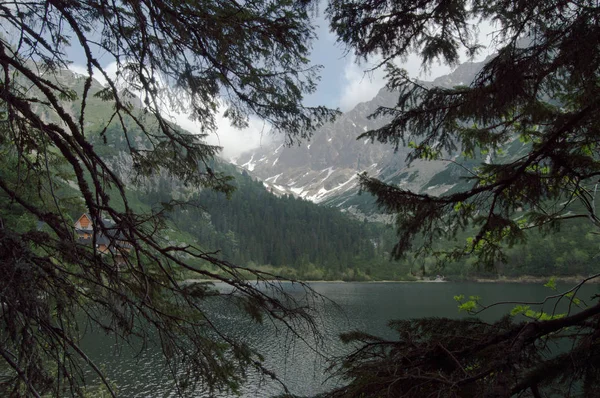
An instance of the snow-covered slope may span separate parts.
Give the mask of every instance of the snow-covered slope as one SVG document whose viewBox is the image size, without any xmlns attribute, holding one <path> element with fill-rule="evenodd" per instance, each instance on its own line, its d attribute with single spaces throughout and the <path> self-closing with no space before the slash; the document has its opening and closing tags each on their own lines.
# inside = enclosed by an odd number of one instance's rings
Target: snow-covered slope
<svg viewBox="0 0 600 398">
<path fill-rule="evenodd" d="M 352 110 L 343 114 L 333 123 L 326 124 L 315 133 L 311 140 L 298 146 L 287 147 L 281 143 L 275 143 L 243 154 L 231 161 L 263 181 L 267 187 L 277 194 L 291 194 L 314 202 L 351 209 L 359 204 L 361 200 L 356 198 L 358 174 L 365 171 L 369 174 L 414 190 L 427 190 L 432 194 L 444 192 L 452 187 L 452 183 L 429 185 L 429 181 L 448 166 L 447 162 L 414 162 L 409 168 L 405 163 L 407 148 L 401 148 L 395 153 L 392 147 L 365 139 L 357 140 L 357 136 L 366 131 L 379 127 L 388 121 L 384 119 L 371 119 L 367 118 L 380 106 L 394 106 L 396 95 L 383 88 L 371 101 L 359 104 Z M 452 74 L 435 79 L 431 84 L 443 86 L 452 86 L 469 84 L 482 65 L 481 63 L 467 63 L 460 66 Z"/>
</svg>

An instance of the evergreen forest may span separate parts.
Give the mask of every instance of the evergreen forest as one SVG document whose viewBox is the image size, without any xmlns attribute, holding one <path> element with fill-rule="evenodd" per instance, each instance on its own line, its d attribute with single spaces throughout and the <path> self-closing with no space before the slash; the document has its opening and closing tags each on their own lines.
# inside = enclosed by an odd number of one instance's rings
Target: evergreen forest
<svg viewBox="0 0 600 398">
<path fill-rule="evenodd" d="M 380 106 L 368 117 L 386 120 L 356 133 L 361 141 L 409 148 L 405 163 L 445 161 L 451 165 L 429 182 L 446 182 L 459 168 L 462 182 L 436 196 L 426 189 L 412 191 L 380 175 L 359 174 L 357 180 L 363 196 L 358 202 L 372 201 L 387 223 L 372 223 L 363 215 L 269 192 L 260 181 L 218 159 L 220 148 L 204 141 L 208 134 L 217 132 L 222 118 L 233 128 L 246 128 L 257 119 L 290 145 L 306 141 L 340 116 L 340 110 L 305 102 L 317 89 L 321 67 L 310 62 L 320 4 L 315 0 L 188 1 L 74 0 L 0 1 L 0 395 L 18 398 L 102 395 L 117 398 L 118 390 L 81 345 L 86 330 L 102 331 L 120 346 L 155 346 L 179 396 L 200 391 L 209 396 L 238 395 L 247 381 L 275 380 L 288 397 L 289 390 L 258 345 L 229 329 L 227 321 L 243 324 L 299 339 L 317 353 L 329 330 L 319 330 L 317 305 L 326 301 L 307 280 L 371 281 L 521 277 L 577 276 L 579 284 L 548 297 L 565 303 L 566 311 L 530 309 L 530 302 L 517 302 L 507 315 L 490 323 L 474 317 L 401 319 L 389 322 L 397 337 L 389 339 L 354 330 L 339 336 L 348 349 L 330 365 L 341 382 L 324 395 L 329 398 L 468 397 L 508 397 L 596 396 L 600 390 L 600 296 L 576 297 L 584 283 L 600 280 L 600 219 L 596 202 L 600 173 L 600 7 L 597 0 L 425 0 L 419 1 L 329 0 L 324 11 L 330 31 L 349 54 L 385 72 L 386 88 L 397 97 L 392 106 Z M 426 71 L 438 62 L 451 67 L 482 52 L 478 23 L 492 23 L 494 52 L 469 85 L 432 87 L 411 76 L 399 65 L 414 53 Z M 488 309 L 477 296 L 455 296 L 460 308 L 474 316 Z M 174 124 L 170 111 L 184 113 L 200 127 L 193 133 Z M 83 75 L 70 72 L 75 52 L 82 63 Z M 514 144 L 520 152 L 496 157 Z M 88 216 L 85 225 L 74 223 L 83 212 Z"/>
</svg>

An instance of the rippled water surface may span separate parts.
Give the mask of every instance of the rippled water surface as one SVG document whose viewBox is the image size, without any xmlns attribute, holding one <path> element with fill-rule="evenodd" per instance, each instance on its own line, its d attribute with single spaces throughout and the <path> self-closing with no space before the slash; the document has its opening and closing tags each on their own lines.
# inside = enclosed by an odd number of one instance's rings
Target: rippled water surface
<svg viewBox="0 0 600 398">
<path fill-rule="evenodd" d="M 292 336 L 283 328 L 276 328 L 268 321 L 263 325 L 257 325 L 242 319 L 236 311 L 214 311 L 214 321 L 233 338 L 240 338 L 257 348 L 266 357 L 265 366 L 275 371 L 286 384 L 292 393 L 302 396 L 310 396 L 326 390 L 336 385 L 337 381 L 329 378 L 325 371 L 327 364 L 325 359 L 343 353 L 348 349 L 338 339 L 339 333 L 356 329 L 388 338 L 395 338 L 394 333 L 386 326 L 389 319 L 403 319 L 419 317 L 462 317 L 452 296 L 461 294 L 480 296 L 485 304 L 507 300 L 536 301 L 555 293 L 539 284 L 416 283 L 323 283 L 311 284 L 317 293 L 324 295 L 334 301 L 318 300 L 314 301 L 317 327 L 323 338 L 321 345 L 315 347 L 312 334 L 307 330 L 301 333 L 309 345 Z M 117 347 L 112 339 L 99 333 L 89 333 L 83 343 L 83 347 L 105 372 L 109 379 L 118 386 L 119 397 L 177 397 L 168 369 L 163 366 L 160 350 L 152 346 L 140 352 L 127 348 Z M 251 375 L 242 392 L 242 397 L 269 397 L 281 393 L 282 389 L 277 383 L 262 381 Z M 511 304 L 490 309 L 481 316 L 487 320 L 494 320 L 511 310 Z M 598 286 L 584 286 L 578 296 L 586 301 L 598 291 Z M 294 285 L 285 284 L 283 288 L 299 298 L 305 295 L 303 290 Z M 192 397 L 207 396 L 199 390 L 185 395 Z M 548 303 L 545 308 L 549 312 L 552 306 Z M 559 290 L 564 289 L 567 285 L 559 285 Z"/>
</svg>

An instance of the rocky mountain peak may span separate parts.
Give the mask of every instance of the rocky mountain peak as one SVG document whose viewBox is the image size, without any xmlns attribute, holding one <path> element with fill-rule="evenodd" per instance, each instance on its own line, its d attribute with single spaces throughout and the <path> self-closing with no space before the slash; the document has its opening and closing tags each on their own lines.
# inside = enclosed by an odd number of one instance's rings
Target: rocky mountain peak
<svg viewBox="0 0 600 398">
<path fill-rule="evenodd" d="M 397 99 L 396 94 L 383 87 L 372 100 L 358 104 L 355 108 L 341 115 L 335 122 L 326 124 L 315 132 L 311 140 L 298 146 L 286 147 L 281 141 L 243 154 L 232 162 L 261 180 L 268 189 L 277 194 L 291 194 L 318 203 L 324 203 L 352 210 L 357 190 L 357 174 L 365 171 L 369 174 L 387 180 L 392 180 L 411 189 L 423 189 L 431 177 L 447 165 L 441 162 L 414 163 L 410 168 L 405 164 L 406 150 L 401 147 L 396 153 L 391 146 L 373 142 L 369 139 L 356 140 L 358 136 L 366 131 L 378 128 L 388 121 L 382 118 L 374 120 L 367 118 L 381 106 L 393 106 Z M 451 74 L 437 78 L 429 84 L 448 87 L 469 84 L 484 63 L 466 63 L 461 65 Z M 433 186 L 430 190 L 447 190 L 448 186 Z"/>
</svg>

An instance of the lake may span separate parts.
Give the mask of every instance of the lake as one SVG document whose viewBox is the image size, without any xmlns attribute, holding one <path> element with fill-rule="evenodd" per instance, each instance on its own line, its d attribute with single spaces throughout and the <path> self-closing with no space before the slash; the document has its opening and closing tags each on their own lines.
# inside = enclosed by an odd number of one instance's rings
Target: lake
<svg viewBox="0 0 600 398">
<path fill-rule="evenodd" d="M 292 393 L 302 396 L 310 396 L 334 387 L 338 381 L 329 378 L 325 371 L 328 365 L 326 359 L 349 350 L 338 339 L 339 333 L 356 329 L 387 338 L 395 338 L 394 333 L 386 326 L 389 319 L 405 319 L 419 317 L 464 317 L 468 315 L 459 312 L 453 297 L 460 294 L 467 296 L 480 296 L 483 305 L 501 301 L 538 301 L 557 293 L 539 284 L 493 283 L 336 283 L 318 282 L 310 284 L 314 290 L 334 301 L 318 300 L 314 303 L 318 329 L 322 335 L 322 343 L 316 348 L 310 332 L 304 335 L 309 345 L 292 336 L 285 329 L 273 327 L 268 321 L 265 325 L 257 325 L 241 319 L 233 313 L 223 311 L 215 313 L 216 322 L 233 337 L 243 339 L 260 350 L 266 359 L 265 366 L 275 371 L 286 384 Z M 118 387 L 119 397 L 173 397 L 177 396 L 169 376 L 169 370 L 162 365 L 161 354 L 157 347 L 151 347 L 141 353 L 125 347 L 118 347 L 112 338 L 99 333 L 90 333 L 84 339 L 82 346 Z M 267 397 L 279 394 L 283 391 L 277 383 L 264 381 L 251 374 L 242 392 L 242 397 Z M 489 309 L 480 316 L 483 320 L 492 321 L 509 312 L 515 305 L 505 305 Z M 584 300 L 599 292 L 598 285 L 586 285 L 580 291 L 578 297 Z M 305 293 L 295 285 L 284 283 L 284 288 L 291 293 L 300 297 Z M 190 397 L 208 396 L 199 391 L 188 393 Z M 558 284 L 558 292 L 572 286 Z M 547 303 L 544 309 L 551 311 L 553 303 Z"/>
</svg>

